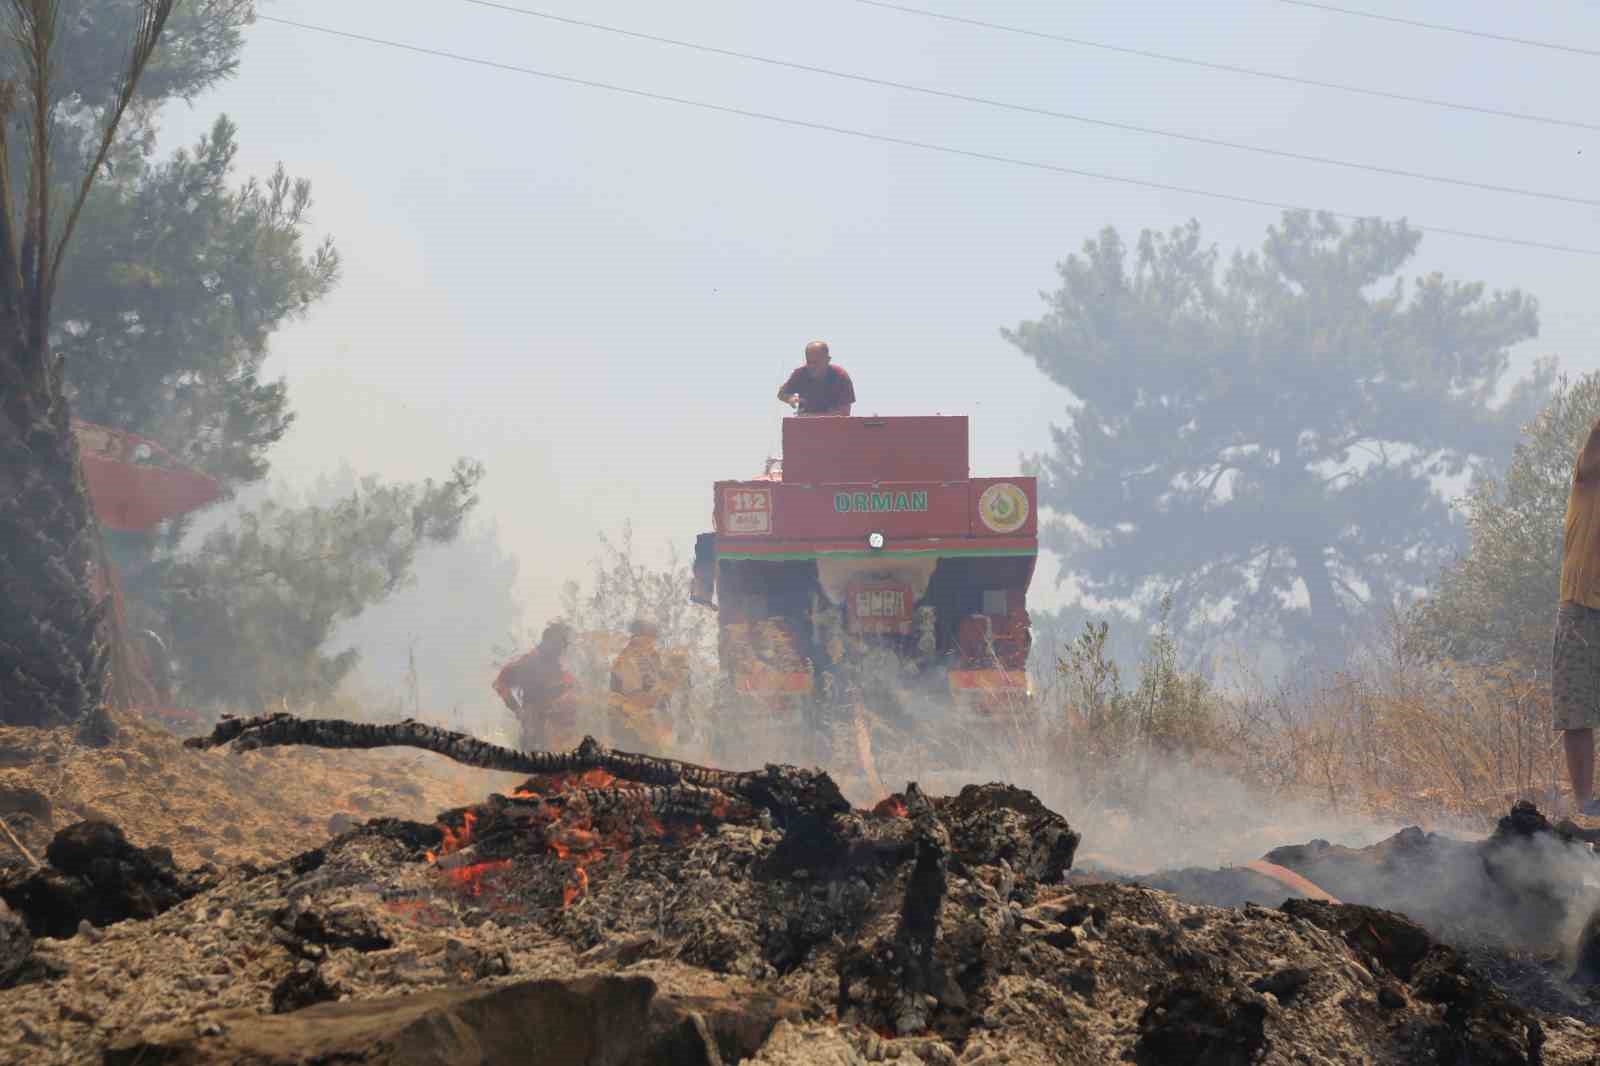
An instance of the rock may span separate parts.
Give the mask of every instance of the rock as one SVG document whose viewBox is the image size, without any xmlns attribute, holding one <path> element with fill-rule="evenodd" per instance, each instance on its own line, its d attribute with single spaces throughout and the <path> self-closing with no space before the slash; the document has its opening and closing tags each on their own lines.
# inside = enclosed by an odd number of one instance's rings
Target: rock
<svg viewBox="0 0 1600 1066">
<path fill-rule="evenodd" d="M 382 999 L 320 1003 L 287 1013 L 264 1017 L 245 1010 L 213 1014 L 210 1034 L 195 1025 L 150 1033 L 112 1045 L 101 1059 L 108 1066 L 155 1062 L 170 1066 L 249 1061 L 253 1066 L 338 1061 L 380 1064 L 427 1063 L 431 1066 L 606 1063 L 615 1066 L 710 1066 L 749 1058 L 763 1044 L 780 1015 L 779 1005 L 770 999 L 708 1003 L 689 998 L 659 996 L 650 978 L 609 976 L 520 982 L 489 990 L 443 990 Z"/>
<path fill-rule="evenodd" d="M 1581 932 L 1575 954 L 1575 964 L 1571 979 L 1574 984 L 1589 986 L 1600 985 L 1600 908 L 1597 908 L 1588 918 Z"/>
</svg>

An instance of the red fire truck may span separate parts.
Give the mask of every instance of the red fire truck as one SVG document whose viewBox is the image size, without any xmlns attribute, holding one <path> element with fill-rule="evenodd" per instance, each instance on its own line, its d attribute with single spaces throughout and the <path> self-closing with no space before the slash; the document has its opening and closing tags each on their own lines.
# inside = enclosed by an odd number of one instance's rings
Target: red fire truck
<svg viewBox="0 0 1600 1066">
<path fill-rule="evenodd" d="M 986 717 L 1028 710 L 1026 663 L 1031 642 L 1026 597 L 1038 554 L 1036 479 L 1027 476 L 973 477 L 969 471 L 968 419 L 963 416 L 922 417 L 790 417 L 782 423 L 782 460 L 769 460 L 762 476 L 714 483 L 713 531 L 697 537 L 692 598 L 718 611 L 720 664 L 725 681 L 739 696 L 784 712 L 809 704 L 864 699 L 876 707 L 895 706 L 914 719 L 917 705 L 933 699 Z"/>
</svg>

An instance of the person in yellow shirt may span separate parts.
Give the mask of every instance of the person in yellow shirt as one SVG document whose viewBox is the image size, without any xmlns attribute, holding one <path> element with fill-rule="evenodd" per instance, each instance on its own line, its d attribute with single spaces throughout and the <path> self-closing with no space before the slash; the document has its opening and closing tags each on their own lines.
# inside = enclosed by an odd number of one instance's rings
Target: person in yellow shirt
<svg viewBox="0 0 1600 1066">
<path fill-rule="evenodd" d="M 1564 526 L 1563 556 L 1553 653 L 1552 694 L 1554 728 L 1562 733 L 1569 778 L 1576 810 L 1583 815 L 1600 815 L 1600 804 L 1593 795 L 1595 762 L 1594 729 L 1600 721 L 1600 418 L 1593 424 L 1575 462 Z"/>
</svg>

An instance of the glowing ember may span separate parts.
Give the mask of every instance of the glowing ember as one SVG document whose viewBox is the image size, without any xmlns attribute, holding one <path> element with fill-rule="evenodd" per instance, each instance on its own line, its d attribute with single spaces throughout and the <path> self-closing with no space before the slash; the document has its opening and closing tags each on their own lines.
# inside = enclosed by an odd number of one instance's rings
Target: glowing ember
<svg viewBox="0 0 1600 1066">
<path fill-rule="evenodd" d="M 426 854 L 428 863 L 436 863 L 440 857 L 454 853 L 472 841 L 473 829 L 477 819 L 475 813 L 469 810 L 465 812 L 462 828 L 458 831 L 446 824 L 441 823 L 444 837 L 440 850 L 436 853 L 430 850 Z"/>
<path fill-rule="evenodd" d="M 475 897 L 481 896 L 483 889 L 483 878 L 485 874 L 510 867 L 511 863 L 509 859 L 487 861 L 446 871 L 446 876 L 469 895 Z"/>
<path fill-rule="evenodd" d="M 563 899 L 562 906 L 564 910 L 588 891 L 588 876 L 585 867 L 581 865 L 575 865 L 572 872 L 573 876 L 563 888 Z"/>
<path fill-rule="evenodd" d="M 700 836 L 704 828 L 692 823 L 670 828 L 642 804 L 610 808 L 597 826 L 595 813 L 582 793 L 635 787 L 604 770 L 593 770 L 537 776 L 507 796 L 526 805 L 507 812 L 510 819 L 536 828 L 536 837 L 551 856 L 570 865 L 562 892 L 563 910 L 588 894 L 592 867 L 601 862 L 611 866 L 627 862 L 631 848 L 642 840 Z M 484 893 L 483 874 L 510 866 L 511 859 L 472 862 L 474 856 L 465 853 L 456 860 L 464 865 L 444 871 L 452 882 L 473 897 Z M 428 852 L 429 861 L 445 868 L 453 863 L 440 860 L 473 844 L 479 813 L 467 810 L 459 829 L 443 824 L 444 839 L 436 852 Z M 727 811 L 713 811 L 714 816 L 723 817 Z M 499 828 L 490 833 L 498 838 Z"/>
<path fill-rule="evenodd" d="M 906 805 L 899 796 L 892 795 L 879 802 L 873 809 L 874 815 L 905 818 L 909 816 L 909 811 Z"/>
</svg>

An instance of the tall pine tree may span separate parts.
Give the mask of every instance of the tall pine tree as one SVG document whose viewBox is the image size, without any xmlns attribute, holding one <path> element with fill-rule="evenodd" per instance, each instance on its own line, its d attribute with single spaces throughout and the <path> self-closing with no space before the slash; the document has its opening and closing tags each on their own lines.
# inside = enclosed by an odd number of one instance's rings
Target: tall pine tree
<svg viewBox="0 0 1600 1066">
<path fill-rule="evenodd" d="M 1041 503 L 1082 523 L 1076 534 L 1059 525 L 1051 532 L 1070 572 L 1092 598 L 1153 604 L 1170 592 L 1173 624 L 1191 640 L 1223 631 L 1336 655 L 1360 613 L 1408 603 L 1460 541 L 1460 529 L 1436 485 L 1505 458 L 1520 425 L 1548 395 L 1549 370 L 1518 384 L 1502 407 L 1490 403 L 1507 370 L 1509 348 L 1537 333 L 1536 303 L 1527 296 L 1429 275 L 1408 285 L 1401 275 L 1421 236 L 1405 224 L 1368 220 L 1345 227 L 1330 216 L 1291 211 L 1270 229 L 1259 251 L 1221 261 L 1194 223 L 1164 235 L 1146 231 L 1131 250 L 1112 228 L 1059 265 L 1060 289 L 1047 296 L 1047 314 L 1004 335 L 1074 398 L 1041 465 Z"/>
</svg>

